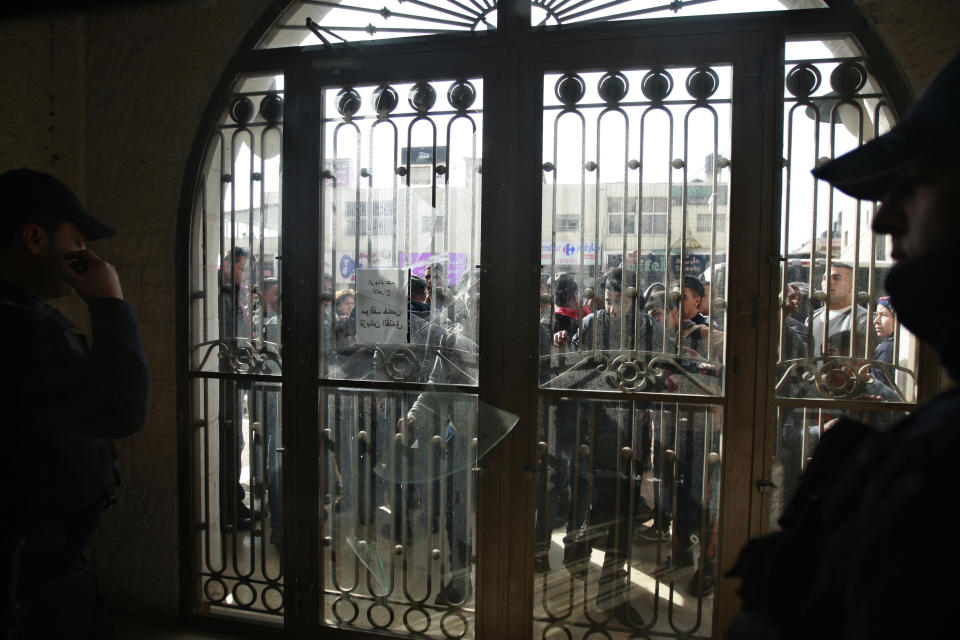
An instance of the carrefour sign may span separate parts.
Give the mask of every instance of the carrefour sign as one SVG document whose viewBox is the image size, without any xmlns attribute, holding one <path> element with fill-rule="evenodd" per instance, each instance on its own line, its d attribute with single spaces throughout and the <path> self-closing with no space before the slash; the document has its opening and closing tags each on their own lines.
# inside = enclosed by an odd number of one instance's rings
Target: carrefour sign
<svg viewBox="0 0 960 640">
<path fill-rule="evenodd" d="M 596 251 L 596 244 L 591 242 L 582 244 L 570 242 L 562 243 L 558 243 L 554 252 L 552 243 L 546 243 L 541 245 L 541 264 L 546 265 L 551 264 L 551 257 L 554 264 L 561 265 L 577 265 L 581 264 L 581 258 L 584 265 L 592 265 L 595 263 Z"/>
</svg>

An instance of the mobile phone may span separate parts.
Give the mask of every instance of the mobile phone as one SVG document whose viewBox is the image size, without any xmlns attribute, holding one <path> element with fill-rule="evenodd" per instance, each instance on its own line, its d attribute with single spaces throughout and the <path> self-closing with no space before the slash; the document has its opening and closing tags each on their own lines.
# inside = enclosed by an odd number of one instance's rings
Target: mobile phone
<svg viewBox="0 0 960 640">
<path fill-rule="evenodd" d="M 81 275 L 87 272 L 89 266 L 89 262 L 80 252 L 76 252 L 65 255 L 65 257 L 70 260 L 69 267 L 76 273 Z"/>
</svg>

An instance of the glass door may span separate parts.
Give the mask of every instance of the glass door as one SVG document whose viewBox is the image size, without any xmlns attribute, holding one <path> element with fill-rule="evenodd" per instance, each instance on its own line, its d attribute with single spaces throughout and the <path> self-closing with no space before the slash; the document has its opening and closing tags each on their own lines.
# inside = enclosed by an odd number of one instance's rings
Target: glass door
<svg viewBox="0 0 960 640">
<path fill-rule="evenodd" d="M 711 635 L 713 588 L 717 571 L 717 522 L 724 441 L 728 227 L 730 193 L 733 68 L 729 63 L 696 65 L 618 67 L 616 71 L 590 71 L 547 74 L 544 79 L 543 184 L 538 502 L 535 556 L 535 637 L 546 637 L 554 627 L 580 637 L 599 623 L 611 632 Z"/>
<path fill-rule="evenodd" d="M 472 637 L 475 633 L 476 484 L 478 459 L 516 423 L 516 417 L 478 403 L 477 389 L 482 351 L 479 337 L 481 190 L 484 83 L 482 77 L 430 77 L 429 81 L 364 83 L 322 88 L 321 251 L 319 397 L 321 574 L 323 582 L 321 613 L 323 624 L 409 635 Z"/>
</svg>

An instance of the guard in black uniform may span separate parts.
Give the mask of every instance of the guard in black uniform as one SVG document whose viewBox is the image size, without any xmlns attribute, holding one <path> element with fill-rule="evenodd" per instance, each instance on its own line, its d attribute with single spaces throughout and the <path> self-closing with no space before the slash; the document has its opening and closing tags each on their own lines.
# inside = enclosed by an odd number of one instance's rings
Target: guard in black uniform
<svg viewBox="0 0 960 640">
<path fill-rule="evenodd" d="M 148 369 L 131 307 L 125 302 L 115 269 L 84 246 L 87 240 L 112 237 L 114 231 L 88 214 L 67 186 L 47 174 L 20 168 L 0 174 L 0 328 L 4 342 L 3 427 L 0 467 L 5 489 L 4 517 L 0 521 L 0 602 L 4 634 L 21 638 L 111 638 L 113 634 L 92 572 L 84 560 L 84 551 L 104 509 L 113 502 L 117 479 L 112 439 L 129 436 L 141 428 L 145 420 L 148 383 Z M 72 323 L 44 301 L 68 294 L 72 287 L 89 306 L 93 344 L 71 331 Z"/>
</svg>

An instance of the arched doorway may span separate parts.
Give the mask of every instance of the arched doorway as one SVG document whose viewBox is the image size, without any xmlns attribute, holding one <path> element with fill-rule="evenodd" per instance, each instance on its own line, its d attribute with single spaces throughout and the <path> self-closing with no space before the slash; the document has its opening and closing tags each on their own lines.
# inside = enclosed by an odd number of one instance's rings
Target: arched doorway
<svg viewBox="0 0 960 640">
<path fill-rule="evenodd" d="M 870 207 L 837 199 L 803 177 L 814 164 L 890 125 L 890 102 L 857 41 L 823 31 L 857 32 L 841 10 L 550 26 L 551 4 L 476 6 L 457 32 L 361 45 L 336 40 L 360 27 L 333 21 L 345 3 L 308 22 L 313 3 L 295 3 L 239 67 L 196 181 L 191 243 L 188 395 L 192 561 L 189 585 L 196 612 L 305 630 L 324 627 L 444 637 L 613 633 L 714 635 L 738 604 L 722 573 L 746 538 L 769 526 L 830 412 L 864 411 L 882 420 L 916 401 L 915 349 L 905 332 L 895 334 L 902 362 L 868 379 L 873 339 L 858 323 L 835 353 L 824 352 L 834 330 L 799 347 L 789 331 L 793 312 L 816 313 L 822 272 L 849 262 L 856 315 L 872 315 L 882 288 L 884 251 L 864 229 Z M 795 282 L 807 283 L 807 299 L 794 309 L 787 295 Z M 287 36 L 298 28 L 318 43 L 303 49 Z"/>
</svg>

